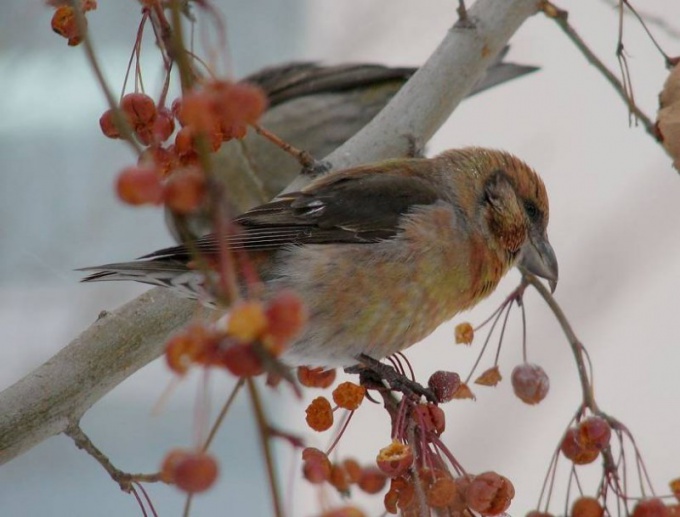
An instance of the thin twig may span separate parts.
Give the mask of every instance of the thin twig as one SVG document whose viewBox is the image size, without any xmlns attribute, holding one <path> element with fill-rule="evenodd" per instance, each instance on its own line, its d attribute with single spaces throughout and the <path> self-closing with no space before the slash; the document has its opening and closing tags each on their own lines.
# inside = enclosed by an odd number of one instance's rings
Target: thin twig
<svg viewBox="0 0 680 517">
<path fill-rule="evenodd" d="M 270 493 L 274 510 L 275 517 L 283 517 L 283 512 L 280 498 L 279 489 L 269 438 L 269 428 L 263 408 L 260 396 L 254 381 L 252 378 L 248 377 L 246 381 L 259 431 L 259 435 L 263 454 L 264 454 L 270 488 Z"/>
<path fill-rule="evenodd" d="M 647 132 L 658 142 L 660 141 L 654 126 L 652 120 L 633 103 L 626 94 L 626 87 L 604 64 L 590 49 L 574 29 L 568 22 L 568 12 L 557 7 L 547 0 L 543 0 L 541 4 L 541 10 L 550 18 L 554 20 L 572 42 L 584 56 L 588 62 L 597 68 L 624 101 L 636 118 L 641 121 Z"/>
<path fill-rule="evenodd" d="M 77 447 L 85 451 L 99 463 L 109 474 L 113 480 L 117 482 L 122 490 L 128 493 L 132 492 L 132 482 L 156 482 L 163 481 L 161 477 L 160 473 L 148 474 L 132 474 L 124 472 L 114 466 L 106 455 L 96 447 L 87 435 L 82 430 L 78 422 L 76 421 L 70 424 L 63 433 L 72 439 Z"/>
</svg>

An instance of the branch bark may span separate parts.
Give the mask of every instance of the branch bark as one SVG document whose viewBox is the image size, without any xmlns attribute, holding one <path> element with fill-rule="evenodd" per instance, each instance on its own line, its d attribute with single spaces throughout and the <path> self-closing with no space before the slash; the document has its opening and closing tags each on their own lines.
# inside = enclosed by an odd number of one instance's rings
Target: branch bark
<svg viewBox="0 0 680 517">
<path fill-rule="evenodd" d="M 64 431 L 71 422 L 76 421 L 97 401 L 127 377 L 160 355 L 168 335 L 198 314 L 196 302 L 179 299 L 162 288 L 155 288 L 99 320 L 43 365 L 0 394 L 0 464 L 8 461 L 45 439 Z M 474 27 L 452 28 L 429 59 L 376 118 L 343 146 L 326 158 L 333 170 L 387 158 L 408 155 L 416 147 L 424 145 L 449 116 L 511 36 L 528 17 L 536 12 L 539 0 L 478 0 L 467 13 Z M 310 180 L 309 176 L 300 176 L 288 188 L 298 189 Z"/>
</svg>

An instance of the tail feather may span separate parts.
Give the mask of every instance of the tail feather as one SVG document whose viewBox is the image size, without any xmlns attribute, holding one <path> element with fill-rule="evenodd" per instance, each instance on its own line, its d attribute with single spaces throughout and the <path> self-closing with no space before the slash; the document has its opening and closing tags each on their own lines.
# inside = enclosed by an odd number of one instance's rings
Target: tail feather
<svg viewBox="0 0 680 517">
<path fill-rule="evenodd" d="M 135 281 L 154 286 L 170 288 L 177 294 L 186 298 L 199 299 L 209 304 L 211 298 L 206 291 L 204 275 L 198 271 L 190 269 L 184 264 L 178 262 L 160 261 L 149 260 L 145 261 L 106 264 L 99 266 L 81 268 L 77 271 L 93 272 L 81 280 L 81 282 L 114 281 Z"/>
</svg>

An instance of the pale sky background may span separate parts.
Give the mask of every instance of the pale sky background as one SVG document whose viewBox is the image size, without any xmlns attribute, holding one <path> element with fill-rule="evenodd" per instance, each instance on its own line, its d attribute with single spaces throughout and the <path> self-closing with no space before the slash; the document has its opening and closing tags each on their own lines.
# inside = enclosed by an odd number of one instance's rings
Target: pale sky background
<svg viewBox="0 0 680 517">
<path fill-rule="evenodd" d="M 537 14 L 511 40 L 510 61 L 540 66 L 542 71 L 464 102 L 430 144 L 430 154 L 456 146 L 477 145 L 501 148 L 519 155 L 543 175 L 551 200 L 550 238 L 560 262 L 560 283 L 555 295 L 591 355 L 596 375 L 596 396 L 602 408 L 625 423 L 633 431 L 658 490 L 666 492 L 668 480 L 678 476 L 680 416 L 678 410 L 680 347 L 680 176 L 662 150 L 640 127 L 629 127 L 626 108 L 603 78 L 581 56 L 554 23 Z M 158 210 L 132 210 L 117 202 L 110 186 L 118 170 L 132 160 L 127 147 L 100 136 L 97 120 L 106 106 L 79 49 L 71 49 L 49 30 L 50 11 L 38 1 L 0 4 L 0 218 L 0 390 L 46 360 L 94 321 L 99 310 L 115 308 L 146 289 L 135 285 L 79 285 L 75 267 L 131 258 L 171 243 Z M 231 0 L 223 3 L 237 76 L 285 60 L 310 59 L 326 62 L 369 61 L 414 66 L 424 61 L 454 21 L 457 2 L 440 0 L 311 0 L 292 2 Z M 530 360 L 543 366 L 551 378 L 551 393 L 539 407 L 527 407 L 512 396 L 509 381 L 494 389 L 477 389 L 478 401 L 448 403 L 445 442 L 468 471 L 496 470 L 513 480 L 517 494 L 510 513 L 519 516 L 534 507 L 551 454 L 579 401 L 578 381 L 570 351 L 551 314 L 534 293 L 527 296 Z M 183 383 L 158 416 L 151 409 L 172 377 L 158 361 L 140 371 L 97 404 L 84 418 L 83 427 L 120 469 L 151 472 L 169 448 L 191 445 L 198 377 Z M 121 493 L 95 463 L 63 437 L 54 437 L 0 469 L 1 515 L 141 515 L 132 498 Z M 248 408 L 244 402 L 229 417 L 214 449 L 224 468 L 220 483 L 208 494 L 197 499 L 195 515 L 270 515 L 269 501 L 262 488 L 262 463 Z M 489 301 L 444 327 L 407 353 L 421 380 L 438 368 L 467 373 L 481 342 L 466 350 L 453 345 L 453 324 L 465 320 L 480 323 L 515 285 L 519 276 L 512 272 Z M 137 3 L 103 0 L 89 19 L 108 78 L 118 91 L 137 22 Z M 666 72 L 663 61 L 632 17 L 625 18 L 625 40 L 637 102 L 653 118 Z M 614 71 L 619 17 L 606 1 L 569 4 L 570 21 Z M 338 452 L 369 463 L 390 438 L 386 414 L 368 407 L 360 409 Z M 278 424 L 301 431 L 305 404 L 272 395 L 271 410 Z M 513 313 L 500 363 L 506 379 L 521 357 L 519 312 Z M 161 516 L 181 514 L 182 497 L 171 487 L 152 486 L 148 489 Z M 319 508 L 319 496 L 298 480 L 291 515 L 313 515 Z M 638 6 L 680 28 L 680 2 L 648 0 Z M 669 55 L 680 55 L 680 39 L 653 25 L 649 26 Z M 222 401 L 231 381 L 212 375 L 214 407 Z M 291 451 L 280 447 L 283 479 L 298 476 L 288 466 Z M 568 470 L 562 463 L 554 499 L 561 502 Z M 382 496 L 363 501 L 368 515 L 378 515 Z M 308 433 L 311 445 L 326 447 L 328 436 Z M 584 483 L 592 495 L 596 481 Z M 326 500 L 340 501 L 330 490 Z M 149 65 L 149 82 L 157 69 Z"/>
</svg>

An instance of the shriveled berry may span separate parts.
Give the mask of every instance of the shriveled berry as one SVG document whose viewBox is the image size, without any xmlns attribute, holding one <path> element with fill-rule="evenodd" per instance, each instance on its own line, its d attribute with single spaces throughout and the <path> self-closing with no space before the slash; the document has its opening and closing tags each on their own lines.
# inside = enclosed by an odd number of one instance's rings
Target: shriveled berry
<svg viewBox="0 0 680 517">
<path fill-rule="evenodd" d="M 383 500 L 385 509 L 387 513 L 392 514 L 398 514 L 397 502 L 398 504 L 399 495 L 396 490 L 390 489 L 385 495 Z"/>
<path fill-rule="evenodd" d="M 604 419 L 598 416 L 591 416 L 580 422 L 578 427 L 579 437 L 579 442 L 586 448 L 602 449 L 608 446 L 611 438 L 611 429 L 608 422 Z"/>
<path fill-rule="evenodd" d="M 470 508 L 484 515 L 497 515 L 502 513 L 509 507 L 515 492 L 513 485 L 508 479 L 494 472 L 485 472 L 473 478 L 466 492 L 466 499 Z"/>
<path fill-rule="evenodd" d="M 424 425 L 425 430 L 441 436 L 445 429 L 445 415 L 442 409 L 435 405 L 430 403 L 426 403 L 424 404 L 419 404 L 414 408 L 416 420 L 422 425 Z"/>
<path fill-rule="evenodd" d="M 340 464 L 332 464 L 331 471 L 329 481 L 331 485 L 335 487 L 341 494 L 348 495 L 349 493 L 350 481 L 347 472 L 344 467 Z"/>
<path fill-rule="evenodd" d="M 583 445 L 580 440 L 580 435 L 577 428 L 569 428 L 565 433 L 561 443 L 560 448 L 563 454 L 576 465 L 583 465 L 595 461 L 599 454 L 599 450 L 594 448 L 588 448 Z"/>
<path fill-rule="evenodd" d="M 141 125 L 151 125 L 157 116 L 157 111 L 154 100 L 149 96 L 143 93 L 134 92 L 124 95 L 121 101 L 121 109 L 132 126 L 136 128 Z"/>
<path fill-rule="evenodd" d="M 471 324 L 467 322 L 459 323 L 455 328 L 455 340 L 456 344 L 464 344 L 468 345 L 471 344 L 474 338 L 474 330 Z"/>
<path fill-rule="evenodd" d="M 549 390 L 549 378 L 543 369 L 537 365 L 528 363 L 524 363 L 515 367 L 512 372 L 511 379 L 512 384 L 515 395 L 527 404 L 537 404 L 545 398 Z"/>
<path fill-rule="evenodd" d="M 457 391 L 461 384 L 460 376 L 455 372 L 443 371 L 437 371 L 432 374 L 428 380 L 428 387 L 431 389 L 439 403 L 447 402 L 453 399 L 456 391 Z"/>
<path fill-rule="evenodd" d="M 375 494 L 381 491 L 385 486 L 387 479 L 384 473 L 377 468 L 372 467 L 368 467 L 363 469 L 361 477 L 359 480 L 358 485 L 363 491 L 369 494 Z"/>
<path fill-rule="evenodd" d="M 404 444 L 395 440 L 389 445 L 381 449 L 376 458 L 376 462 L 379 469 L 387 475 L 394 478 L 403 475 L 411 466 L 413 462 L 413 453 L 411 448 L 408 444 Z"/>
<path fill-rule="evenodd" d="M 303 469 L 303 475 L 311 484 L 320 484 L 330 479 L 332 466 L 330 461 L 325 453 L 315 448 L 307 447 L 302 451 Z"/>
<path fill-rule="evenodd" d="M 340 407 L 352 411 L 356 410 L 363 400 L 366 392 L 364 387 L 348 381 L 342 383 L 335 388 L 332 394 L 334 402 Z"/>
<path fill-rule="evenodd" d="M 457 487 L 453 479 L 449 477 L 441 477 L 434 480 L 429 486 L 426 491 L 426 497 L 428 505 L 434 508 L 443 508 L 452 504 L 456 500 L 457 492 Z"/>
<path fill-rule="evenodd" d="M 158 108 L 157 116 L 152 125 L 153 139 L 154 143 L 159 143 L 164 142 L 171 136 L 175 129 L 175 125 L 174 118 L 171 111 L 167 107 Z"/>
<path fill-rule="evenodd" d="M 309 427 L 314 430 L 320 432 L 327 430 L 333 425 L 333 413 L 330 402 L 324 397 L 316 397 L 309 405 L 306 410 L 306 421 Z"/>
<path fill-rule="evenodd" d="M 336 376 L 336 369 L 326 370 L 322 368 L 311 368 L 302 366 L 297 368 L 297 378 L 302 385 L 307 387 L 326 388 L 334 383 Z"/>
<path fill-rule="evenodd" d="M 360 480 L 362 472 L 361 466 L 359 464 L 354 458 L 348 458 L 343 461 L 343 465 L 349 477 L 350 483 L 355 484 Z"/>
</svg>

